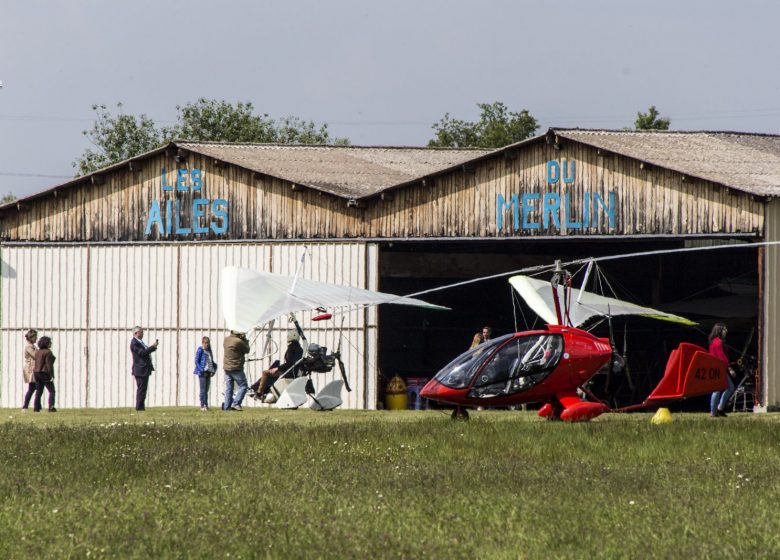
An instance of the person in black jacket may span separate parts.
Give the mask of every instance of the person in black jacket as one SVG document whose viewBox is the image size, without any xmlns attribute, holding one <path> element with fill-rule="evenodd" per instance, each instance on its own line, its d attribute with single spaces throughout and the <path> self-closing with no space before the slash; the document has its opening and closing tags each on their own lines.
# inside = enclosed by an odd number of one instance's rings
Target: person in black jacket
<svg viewBox="0 0 780 560">
<path fill-rule="evenodd" d="M 299 363 L 303 356 L 303 350 L 299 341 L 300 337 L 297 330 L 290 330 L 287 337 L 288 345 L 284 357 L 285 362 L 281 365 L 277 359 L 269 369 L 263 371 L 260 378 L 252 387 L 256 399 L 262 400 L 266 391 L 272 386 L 278 376 L 286 373 L 286 377 L 294 378 L 298 377 Z M 269 385 L 269 378 L 275 378 Z"/>
<path fill-rule="evenodd" d="M 155 340 L 154 344 L 147 346 L 143 341 L 144 332 L 142 327 L 136 326 L 134 329 L 134 336 L 130 344 L 130 349 L 132 356 L 132 374 L 135 378 L 137 388 L 135 410 L 140 411 L 145 410 L 145 401 L 147 392 L 149 377 L 155 369 L 151 360 L 151 354 L 157 350 L 159 340 Z"/>
<path fill-rule="evenodd" d="M 36 383 L 36 391 L 34 401 L 34 412 L 40 412 L 42 407 L 41 403 L 44 386 L 48 391 L 48 408 L 49 412 L 55 412 L 55 388 L 53 380 L 54 376 L 54 362 L 56 359 L 51 350 L 51 339 L 46 336 L 42 336 L 38 342 L 38 349 L 35 354 L 34 371 L 34 375 Z"/>
</svg>

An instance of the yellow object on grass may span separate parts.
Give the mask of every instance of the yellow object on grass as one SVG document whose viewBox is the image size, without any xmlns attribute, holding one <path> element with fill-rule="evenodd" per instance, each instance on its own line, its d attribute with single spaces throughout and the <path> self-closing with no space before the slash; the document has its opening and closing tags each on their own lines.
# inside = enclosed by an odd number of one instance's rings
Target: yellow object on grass
<svg viewBox="0 0 780 560">
<path fill-rule="evenodd" d="M 662 424 L 672 422 L 673 418 L 668 408 L 659 408 L 658 410 L 652 418 L 651 421 L 654 424 Z"/>
<path fill-rule="evenodd" d="M 408 396 L 406 392 L 407 386 L 403 379 L 399 375 L 395 375 L 388 383 L 386 390 L 385 406 L 387 410 L 404 410 L 408 408 Z"/>
</svg>

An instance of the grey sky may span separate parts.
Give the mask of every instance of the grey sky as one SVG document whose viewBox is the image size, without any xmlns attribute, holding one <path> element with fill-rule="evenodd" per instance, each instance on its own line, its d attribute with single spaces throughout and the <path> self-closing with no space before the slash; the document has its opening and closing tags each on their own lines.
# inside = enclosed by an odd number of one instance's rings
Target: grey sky
<svg viewBox="0 0 780 560">
<path fill-rule="evenodd" d="M 780 133 L 780 82 L 776 29 L 780 16 L 780 2 L 764 1 L 601 0 L 511 1 L 302 1 L 199 0 L 177 1 L 0 0 L 0 179 L 0 192 L 23 196 L 66 181 L 56 177 L 73 175 L 72 163 L 89 144 L 81 131 L 92 126 L 94 102 L 114 106 L 121 101 L 127 114 L 146 113 L 159 123 L 175 120 L 175 106 L 203 97 L 252 101 L 258 110 L 276 117 L 291 115 L 328 123 L 334 135 L 347 137 L 356 145 L 424 145 L 432 136 L 431 125 L 448 112 L 456 118 L 475 119 L 479 102 L 503 101 L 513 110 L 528 109 L 543 125 L 615 128 L 632 125 L 637 112 L 655 103 L 676 129 Z"/>
</svg>

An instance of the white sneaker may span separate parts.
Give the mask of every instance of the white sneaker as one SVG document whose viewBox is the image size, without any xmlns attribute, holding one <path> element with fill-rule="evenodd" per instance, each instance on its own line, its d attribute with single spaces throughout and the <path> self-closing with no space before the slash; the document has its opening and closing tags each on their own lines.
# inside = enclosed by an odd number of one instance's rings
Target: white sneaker
<svg viewBox="0 0 780 560">
<path fill-rule="evenodd" d="M 203 406 L 199 409 L 203 412 L 208 411 L 208 407 L 204 406 Z"/>
<path fill-rule="evenodd" d="M 243 409 L 240 404 L 235 404 L 231 406 L 231 409 L 235 411 L 242 411 Z"/>
</svg>

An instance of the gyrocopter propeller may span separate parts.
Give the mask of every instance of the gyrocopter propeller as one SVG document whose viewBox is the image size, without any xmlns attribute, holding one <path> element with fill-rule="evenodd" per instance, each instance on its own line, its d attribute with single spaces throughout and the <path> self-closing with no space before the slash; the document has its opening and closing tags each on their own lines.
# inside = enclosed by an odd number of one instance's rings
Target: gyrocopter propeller
<svg viewBox="0 0 780 560">
<path fill-rule="evenodd" d="M 339 341 L 337 349 L 333 354 L 337 364 L 345 387 L 348 392 L 351 392 L 351 388 L 349 385 L 344 364 L 341 358 L 341 350 L 343 335 L 343 326 L 344 318 L 342 317 L 341 325 L 339 332 Z"/>
</svg>

